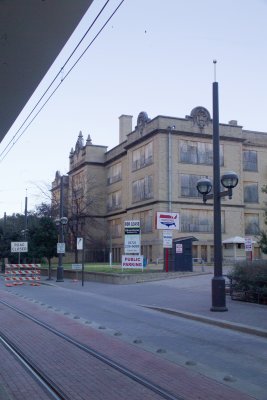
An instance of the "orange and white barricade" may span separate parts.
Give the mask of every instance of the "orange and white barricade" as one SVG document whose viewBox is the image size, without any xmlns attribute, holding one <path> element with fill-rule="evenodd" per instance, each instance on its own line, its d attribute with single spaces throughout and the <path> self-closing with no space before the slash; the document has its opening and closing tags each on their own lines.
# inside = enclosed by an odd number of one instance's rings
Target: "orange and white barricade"
<svg viewBox="0 0 267 400">
<path fill-rule="evenodd" d="M 40 286 L 40 272 L 41 274 L 40 268 L 41 264 L 6 264 L 5 269 L 5 284 L 7 287 L 18 286 L 28 282 L 33 286 Z"/>
</svg>

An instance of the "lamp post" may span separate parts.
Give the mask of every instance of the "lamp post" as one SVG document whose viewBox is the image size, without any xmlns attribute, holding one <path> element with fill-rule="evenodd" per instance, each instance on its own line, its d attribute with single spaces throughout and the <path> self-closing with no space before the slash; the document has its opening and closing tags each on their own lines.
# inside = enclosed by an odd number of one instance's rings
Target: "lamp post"
<svg viewBox="0 0 267 400">
<path fill-rule="evenodd" d="M 60 217 L 62 218 L 58 218 L 54 221 L 58 229 L 58 248 L 57 250 L 58 254 L 58 258 L 57 277 L 57 282 L 62 282 L 64 281 L 63 276 L 64 272 L 62 262 L 63 255 L 65 252 L 64 232 L 64 228 L 66 225 L 68 221 L 67 217 Z"/>
<path fill-rule="evenodd" d="M 221 197 L 228 196 L 231 200 L 232 196 L 232 190 L 238 183 L 238 177 L 236 173 L 231 171 L 224 174 L 220 177 L 220 155 L 219 132 L 219 118 L 218 95 L 218 83 L 213 81 L 213 193 L 210 193 L 212 188 L 212 184 L 210 180 L 205 178 L 200 179 L 197 183 L 197 190 L 202 194 L 204 204 L 209 199 L 213 199 L 214 217 L 214 276 L 212 280 L 212 302 L 211 311 L 228 311 L 226 305 L 225 284 L 225 280 L 222 274 L 222 245 L 221 222 Z M 227 189 L 221 192 L 220 187 L 220 182 Z M 215 60 L 213 64 L 217 64 Z"/>
<path fill-rule="evenodd" d="M 56 282 L 62 282 L 64 281 L 63 276 L 64 270 L 63 272 L 62 260 L 62 256 L 65 252 L 64 233 L 64 227 L 67 223 L 68 221 L 67 217 L 64 217 L 63 214 L 64 201 L 63 200 L 63 192 L 64 176 L 61 176 L 60 181 L 60 217 L 55 220 L 56 225 L 58 228 L 59 233 L 58 236 L 58 243 L 57 247 L 58 257 L 57 278 Z"/>
</svg>

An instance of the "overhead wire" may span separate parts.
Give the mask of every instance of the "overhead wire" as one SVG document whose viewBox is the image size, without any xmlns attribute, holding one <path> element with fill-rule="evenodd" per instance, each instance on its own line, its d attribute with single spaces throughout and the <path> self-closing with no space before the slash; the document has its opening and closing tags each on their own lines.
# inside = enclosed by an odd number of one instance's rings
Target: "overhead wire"
<svg viewBox="0 0 267 400">
<path fill-rule="evenodd" d="M 107 0 L 106 2 L 92 23 L 78 43 L 64 64 L 56 75 L 34 107 L 25 119 L 12 138 L 8 143 L 4 149 L 0 154 L 0 162 L 2 162 L 25 132 L 33 122 L 46 105 L 51 98 L 78 63 L 104 29 L 109 22 L 121 6 L 125 0 L 121 0 L 121 1 L 91 41 L 82 53 L 64 76 L 62 76 L 60 81 L 58 84 L 30 121 L 22 131 L 18 137 L 18 135 L 22 128 L 26 123 L 29 119 L 57 79 L 62 72 L 87 35 L 90 31 L 93 26 L 104 10 L 110 0 Z"/>
</svg>

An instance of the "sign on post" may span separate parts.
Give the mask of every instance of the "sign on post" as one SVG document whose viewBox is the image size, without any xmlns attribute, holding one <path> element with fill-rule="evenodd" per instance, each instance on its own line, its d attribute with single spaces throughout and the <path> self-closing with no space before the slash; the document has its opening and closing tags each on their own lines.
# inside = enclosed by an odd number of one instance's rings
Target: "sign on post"
<svg viewBox="0 0 267 400">
<path fill-rule="evenodd" d="M 162 212 L 157 212 L 156 219 L 156 228 L 159 229 L 165 229 L 163 230 L 169 229 L 167 230 L 179 229 L 179 215 L 178 213 Z"/>
<path fill-rule="evenodd" d="M 83 250 L 83 238 L 77 238 L 77 250 Z"/>
<path fill-rule="evenodd" d="M 163 248 L 172 248 L 172 231 L 168 231 L 164 230 L 163 233 Z"/>
<path fill-rule="evenodd" d="M 11 252 L 15 252 L 19 253 L 24 252 L 28 252 L 28 242 L 11 242 Z"/>
<path fill-rule="evenodd" d="M 126 255 L 122 255 L 122 269 L 125 268 L 141 268 L 143 271 L 143 256 L 138 255 L 138 256 L 131 255 L 133 256 Z"/>
<path fill-rule="evenodd" d="M 82 264 L 72 264 L 72 270 L 79 271 L 83 270 L 82 269 Z"/>
<path fill-rule="evenodd" d="M 248 252 L 252 252 L 253 250 L 252 239 L 249 237 L 245 237 L 245 251 Z"/>
<path fill-rule="evenodd" d="M 129 220 L 124 222 L 124 231 L 125 235 L 124 242 L 124 250 L 125 254 L 140 254 L 140 221 L 138 220 Z"/>
<path fill-rule="evenodd" d="M 60 254 L 64 254 L 65 252 L 65 243 L 57 243 L 57 253 Z"/>
</svg>

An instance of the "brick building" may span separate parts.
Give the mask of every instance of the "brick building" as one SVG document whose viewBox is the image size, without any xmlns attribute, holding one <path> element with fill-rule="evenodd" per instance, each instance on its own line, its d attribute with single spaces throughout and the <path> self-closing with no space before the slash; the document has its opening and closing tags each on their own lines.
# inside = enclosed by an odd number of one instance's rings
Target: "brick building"
<svg viewBox="0 0 267 400">
<path fill-rule="evenodd" d="M 161 116 L 150 119 L 144 111 L 139 114 L 136 126 L 132 128 L 132 116 L 122 115 L 119 119 L 119 144 L 107 152 L 107 146 L 93 145 L 90 136 L 84 144 L 82 133 L 80 133 L 75 148 L 71 150 L 68 178 L 68 191 L 67 198 L 69 218 L 80 207 L 80 217 L 76 225 L 80 235 L 88 237 L 87 248 L 96 248 L 101 252 L 112 248 L 113 260 L 119 262 L 124 251 L 124 220 L 139 219 L 141 223 L 141 252 L 151 262 L 163 257 L 162 230 L 155 230 L 155 216 L 157 211 L 167 211 L 178 212 L 180 216 L 180 229 L 174 232 L 174 237 L 194 236 L 199 240 L 193 244 L 193 257 L 202 258 L 209 262 L 213 262 L 213 205 L 211 200 L 204 204 L 196 189 L 196 181 L 202 177 L 212 178 L 213 173 L 212 132 L 212 122 L 209 111 L 203 107 L 196 107 L 184 118 Z M 227 240 L 232 237 L 242 237 L 249 236 L 256 241 L 257 232 L 264 227 L 264 210 L 265 194 L 260 190 L 267 181 L 267 133 L 245 130 L 234 119 L 227 124 L 220 124 L 220 153 L 221 173 L 231 170 L 239 175 L 239 184 L 234 190 L 232 199 L 222 198 L 222 239 Z M 55 194 L 58 189 L 59 174 L 51 186 Z M 254 249 L 254 258 L 262 257 L 256 243 Z M 243 249 L 244 245 L 238 244 L 239 249 Z M 226 252 L 228 244 L 224 244 Z"/>
</svg>

